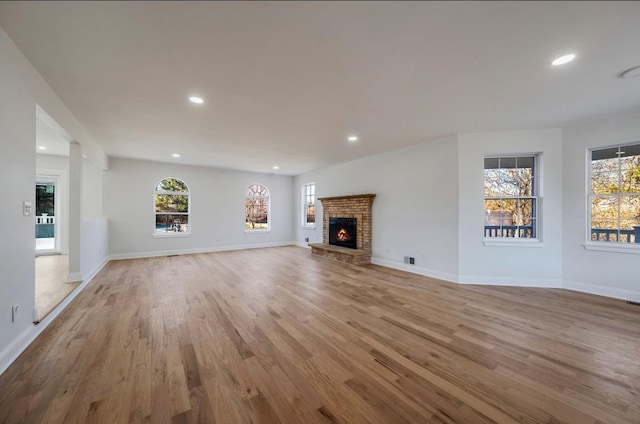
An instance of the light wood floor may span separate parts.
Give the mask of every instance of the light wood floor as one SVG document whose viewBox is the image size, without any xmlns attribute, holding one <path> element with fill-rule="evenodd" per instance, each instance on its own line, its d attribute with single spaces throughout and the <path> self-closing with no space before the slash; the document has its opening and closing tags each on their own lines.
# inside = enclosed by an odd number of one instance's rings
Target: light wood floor
<svg viewBox="0 0 640 424">
<path fill-rule="evenodd" d="M 35 304 L 38 311 L 38 321 L 42 320 L 48 314 L 78 286 L 81 282 L 67 283 L 68 271 L 68 255 L 45 255 L 36 257 L 35 268 L 36 279 L 35 286 Z"/>
<path fill-rule="evenodd" d="M 395 423 L 640 423 L 640 308 L 620 301 L 562 290 L 461 286 L 375 266 L 356 267 L 314 257 L 308 251 L 297 246 L 111 262 L 0 378 L 0 422 L 82 422 L 115 423 L 135 422 L 268 423 Z"/>
</svg>

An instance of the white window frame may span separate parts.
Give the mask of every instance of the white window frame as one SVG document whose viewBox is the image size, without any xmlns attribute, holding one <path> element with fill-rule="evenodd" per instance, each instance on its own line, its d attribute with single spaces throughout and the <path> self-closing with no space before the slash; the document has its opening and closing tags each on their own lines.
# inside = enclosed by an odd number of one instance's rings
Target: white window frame
<svg viewBox="0 0 640 424">
<path fill-rule="evenodd" d="M 621 253 L 640 254 L 640 243 L 636 243 L 613 241 L 597 241 L 591 239 L 592 225 L 592 201 L 594 197 L 603 197 L 608 196 L 621 197 L 636 196 L 640 197 L 640 193 L 625 193 L 621 192 L 606 194 L 594 194 L 592 191 L 592 176 L 593 172 L 592 157 L 594 151 L 617 148 L 619 149 L 630 146 L 640 145 L 640 140 L 636 142 L 589 148 L 586 153 L 586 205 L 585 203 L 586 213 L 585 242 L 583 245 L 586 250 L 591 250 Z M 619 188 L 621 185 L 621 169 L 618 165 Z M 618 215 L 618 224 L 621 219 Z M 617 241 L 620 238 L 616 237 Z"/>
<path fill-rule="evenodd" d="M 261 183 L 252 183 L 245 189 L 244 220 L 245 230 L 244 230 L 246 234 L 250 234 L 269 233 L 271 230 L 271 198 L 270 191 L 267 186 Z M 267 229 L 246 229 L 246 198 L 267 198 Z M 262 186 L 267 194 L 266 196 L 258 195 L 247 195 L 248 190 L 255 185 Z"/>
<path fill-rule="evenodd" d="M 483 216 L 484 214 L 484 202 L 488 199 L 511 199 L 515 198 L 526 199 L 533 199 L 535 206 L 535 215 L 533 216 L 535 237 L 528 238 L 524 237 L 486 237 L 486 232 L 484 222 L 483 225 L 483 246 L 503 246 L 526 247 L 544 247 L 542 235 L 542 153 L 538 152 L 521 152 L 517 153 L 506 153 L 487 155 L 483 156 L 483 178 L 482 176 L 483 192 L 485 182 L 484 172 L 485 168 L 484 159 L 517 158 L 533 158 L 534 163 L 533 168 L 533 173 L 532 196 L 496 196 L 488 197 L 483 194 Z"/>
<path fill-rule="evenodd" d="M 302 227 L 307 228 L 316 228 L 317 216 L 315 216 L 316 204 L 316 194 L 315 190 L 316 186 L 315 182 L 312 182 L 303 184 L 302 189 Z M 309 197 L 313 198 L 312 204 L 314 208 L 314 214 L 316 222 L 311 223 L 307 222 L 307 209 Z M 311 194 L 308 194 L 308 188 L 312 187 L 313 189 Z"/>
<path fill-rule="evenodd" d="M 182 179 L 177 177 L 167 176 L 156 182 L 153 193 L 153 230 L 152 237 L 155 238 L 180 237 L 189 237 L 192 231 L 191 208 L 191 190 L 188 184 Z M 156 211 L 156 194 L 177 195 L 187 196 L 188 200 L 188 213 L 181 212 L 167 213 Z M 156 225 L 156 219 L 157 215 L 187 215 L 187 232 L 157 232 Z M 163 181 L 172 178 L 181 181 L 187 188 L 187 192 L 176 192 L 172 191 L 156 190 L 157 186 Z"/>
</svg>

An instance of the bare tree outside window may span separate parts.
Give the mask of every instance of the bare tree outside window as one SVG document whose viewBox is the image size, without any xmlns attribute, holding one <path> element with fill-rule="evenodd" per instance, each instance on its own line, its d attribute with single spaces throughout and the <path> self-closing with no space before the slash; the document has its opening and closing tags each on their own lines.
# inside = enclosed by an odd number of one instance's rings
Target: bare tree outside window
<svg viewBox="0 0 640 424">
<path fill-rule="evenodd" d="M 484 172 L 484 209 L 485 213 L 484 238 L 537 238 L 537 200 L 535 184 L 536 156 L 515 156 L 513 157 L 485 157 Z"/>
<path fill-rule="evenodd" d="M 307 226 L 311 226 L 315 225 L 315 183 L 309 183 L 304 185 L 304 206 L 303 225 Z"/>
<path fill-rule="evenodd" d="M 640 243 L 640 144 L 634 144 L 602 149 L 595 149 L 591 151 L 591 179 L 590 202 L 590 241 L 629 243 Z"/>
<path fill-rule="evenodd" d="M 245 200 L 245 230 L 249 231 L 264 230 L 269 230 L 269 201 L 270 201 L 268 188 L 260 184 L 253 184 L 247 189 Z"/>
</svg>

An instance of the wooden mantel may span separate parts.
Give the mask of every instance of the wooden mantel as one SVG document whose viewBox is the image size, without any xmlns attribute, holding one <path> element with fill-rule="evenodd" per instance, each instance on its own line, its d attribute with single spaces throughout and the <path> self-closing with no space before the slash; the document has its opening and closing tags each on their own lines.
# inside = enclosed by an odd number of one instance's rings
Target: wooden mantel
<svg viewBox="0 0 640 424">
<path fill-rule="evenodd" d="M 370 198 L 372 199 L 377 195 L 373 194 L 359 194 L 357 195 L 350 195 L 340 196 L 328 197 L 318 198 L 323 204 L 324 205 L 324 201 L 348 200 L 352 199 L 365 198 Z"/>
<path fill-rule="evenodd" d="M 323 212 L 323 240 L 322 244 L 312 244 L 312 253 L 350 263 L 359 265 L 363 264 L 367 264 L 371 262 L 372 222 L 372 204 L 376 194 L 359 194 L 352 195 L 318 198 L 322 202 Z M 357 232 L 356 241 L 357 249 L 339 248 L 335 246 L 329 245 L 329 217 L 356 218 L 357 226 Z"/>
</svg>

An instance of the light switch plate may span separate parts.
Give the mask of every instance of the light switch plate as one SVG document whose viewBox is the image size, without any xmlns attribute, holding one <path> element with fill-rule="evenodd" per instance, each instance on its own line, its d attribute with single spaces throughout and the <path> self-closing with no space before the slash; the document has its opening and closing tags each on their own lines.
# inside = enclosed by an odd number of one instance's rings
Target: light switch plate
<svg viewBox="0 0 640 424">
<path fill-rule="evenodd" d="M 26 216 L 31 216 L 32 212 L 32 203 L 29 201 L 24 201 L 23 204 L 23 215 Z"/>
</svg>

